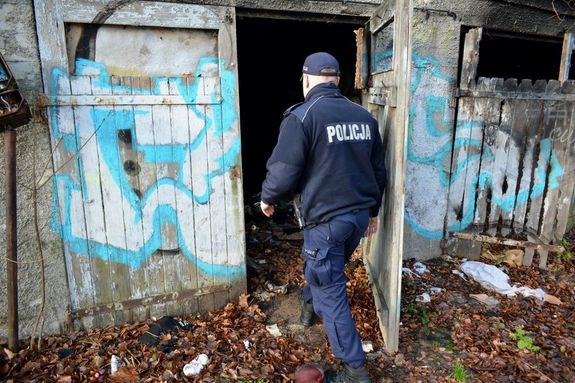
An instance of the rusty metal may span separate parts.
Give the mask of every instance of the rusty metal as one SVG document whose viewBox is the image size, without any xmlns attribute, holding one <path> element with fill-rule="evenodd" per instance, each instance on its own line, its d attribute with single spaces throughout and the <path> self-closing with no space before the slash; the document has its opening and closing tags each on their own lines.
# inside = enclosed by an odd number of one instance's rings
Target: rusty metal
<svg viewBox="0 0 575 383">
<path fill-rule="evenodd" d="M 8 322 L 8 346 L 13 351 L 17 351 L 19 347 L 18 328 L 18 296 L 17 273 L 17 218 L 16 177 L 16 131 L 10 126 L 6 126 L 4 133 L 6 160 L 6 215 L 6 248 L 7 270 L 7 298 L 8 306 L 7 310 Z"/>
<path fill-rule="evenodd" d="M 18 89 L 17 82 L 4 59 L 0 53 L 0 132 L 4 132 L 6 163 L 6 191 L 5 195 L 6 203 L 6 248 L 7 270 L 7 308 L 8 346 L 13 351 L 17 351 L 19 347 L 18 304 L 17 261 L 17 219 L 16 174 L 16 133 L 15 128 L 28 124 L 31 118 L 30 109 L 26 100 Z"/>
</svg>

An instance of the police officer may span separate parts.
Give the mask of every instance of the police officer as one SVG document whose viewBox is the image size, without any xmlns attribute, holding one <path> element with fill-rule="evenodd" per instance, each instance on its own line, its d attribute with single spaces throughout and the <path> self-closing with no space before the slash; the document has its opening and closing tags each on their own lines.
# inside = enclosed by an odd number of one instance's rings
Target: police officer
<svg viewBox="0 0 575 383">
<path fill-rule="evenodd" d="M 377 219 L 386 177 L 381 139 L 377 122 L 366 110 L 344 97 L 338 88 L 340 72 L 337 60 L 329 53 L 319 52 L 307 57 L 304 63 L 302 81 L 305 100 L 286 111 L 281 125 L 277 144 L 267 164 L 267 176 L 262 186 L 261 209 L 270 218 L 274 213 L 274 206 L 280 199 L 295 195 L 304 234 L 303 256 L 305 260 L 304 275 L 307 283 L 300 293 L 300 303 L 302 307 L 301 322 L 307 326 L 312 325 L 316 314 L 322 319 L 333 353 L 346 364 L 344 370 L 325 378 L 329 382 L 370 382 L 365 365 L 366 361 L 360 338 L 351 314 L 347 295 L 344 267 L 363 235 L 370 235 L 377 230 Z"/>
</svg>

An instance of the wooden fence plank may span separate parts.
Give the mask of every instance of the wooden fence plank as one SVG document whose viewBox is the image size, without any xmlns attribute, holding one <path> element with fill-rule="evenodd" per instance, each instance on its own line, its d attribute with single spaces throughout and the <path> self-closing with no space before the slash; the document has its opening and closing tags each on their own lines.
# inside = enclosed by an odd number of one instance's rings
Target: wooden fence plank
<svg viewBox="0 0 575 383">
<path fill-rule="evenodd" d="M 566 231 L 569 218 L 570 206 L 574 194 L 575 184 L 575 103 L 569 102 L 565 106 L 569 114 L 569 123 L 564 126 L 560 136 L 554 135 L 554 141 L 559 141 L 564 148 L 565 152 L 563 156 L 563 163 L 561 163 L 563 174 L 561 178 L 559 191 L 557 212 L 556 225 L 553 231 L 554 238 L 553 239 L 555 243 L 561 243 L 562 237 Z"/>
<path fill-rule="evenodd" d="M 226 231 L 227 227 L 225 223 L 227 219 L 225 199 L 225 189 L 223 177 L 214 177 L 211 182 L 212 188 L 212 192 L 210 196 L 210 219 L 212 230 L 212 260 L 215 265 L 226 265 L 228 256 L 226 240 L 227 236 Z M 221 120 L 221 107 L 207 106 L 207 117 L 213 121 L 213 127 L 209 132 L 207 136 L 207 144 L 208 166 L 209 174 L 216 174 L 222 171 L 221 166 L 225 165 L 223 146 L 223 128 Z M 213 284 L 217 284 L 223 282 L 228 283 L 228 276 L 226 271 L 220 271 L 214 268 L 213 273 Z M 214 295 L 214 303 L 216 307 L 221 307 L 223 302 L 215 298 L 221 298 L 221 294 Z M 227 296 L 223 301 L 227 301 Z"/>
<path fill-rule="evenodd" d="M 49 119 L 50 123 L 55 177 L 68 176 L 73 183 L 81 184 L 81 179 L 79 171 L 80 161 L 79 155 L 80 145 L 78 140 L 74 139 L 71 147 L 66 148 L 66 139 L 63 135 L 72 135 L 77 138 L 77 129 L 75 125 L 75 109 L 71 106 L 65 107 L 52 107 L 48 110 L 51 116 L 53 111 L 55 120 Z M 91 258 L 74 252 L 70 247 L 65 245 L 64 250 L 68 273 L 72 310 L 92 305 L 95 301 L 94 294 L 94 281 L 92 277 L 92 265 Z M 66 194 L 63 189 L 65 185 L 58 179 L 58 196 L 59 222 L 66 231 L 68 226 L 72 234 L 77 237 L 77 243 L 89 251 L 87 240 L 87 231 L 84 205 L 80 204 L 81 208 L 73 215 L 68 215 L 67 203 L 71 203 L 71 199 L 66 200 Z M 67 76 L 59 76 L 55 85 L 58 94 L 70 95 L 72 91 L 70 81 Z M 72 198 L 82 199 L 81 190 Z"/>
<path fill-rule="evenodd" d="M 104 157 L 106 155 L 112 155 L 112 153 L 103 153 L 99 150 L 100 172 L 105 227 L 108 243 L 123 259 L 110 259 L 108 265 L 110 272 L 110 278 L 108 282 L 112 287 L 113 302 L 120 302 L 131 298 L 129 271 L 125 264 L 119 263 L 126 261 L 128 256 L 126 251 L 127 245 L 126 238 L 124 213 L 127 209 L 123 202 L 124 201 L 121 189 L 116 184 L 112 176 L 113 169 L 109 169 Z M 102 121 L 102 126 L 98 126 L 97 138 L 99 142 L 111 143 L 116 146 L 118 125 L 122 123 L 120 111 L 122 107 L 94 107 L 94 113 L 99 113 L 110 121 Z M 92 94 L 111 94 L 113 90 L 109 87 L 96 87 L 97 78 L 92 78 Z M 119 85 L 119 78 L 112 78 L 112 85 Z M 116 323 L 122 323 L 123 318 L 116 318 Z M 116 205 L 117 201 L 121 201 L 120 206 Z M 98 148 L 104 148 L 98 144 Z"/>
<path fill-rule="evenodd" d="M 185 244 L 187 253 L 195 254 L 195 235 L 193 231 L 193 204 L 191 199 L 179 189 L 175 192 L 175 200 L 178 219 L 177 228 L 178 244 Z M 171 117 L 172 138 L 174 142 L 181 144 L 190 143 L 188 123 L 188 110 L 192 106 L 175 105 L 170 107 Z M 178 272 L 178 278 L 180 282 L 180 289 L 186 290 L 190 289 L 197 288 L 196 280 L 192 278 L 196 271 L 191 261 L 184 256 L 181 250 L 177 256 Z M 177 95 L 185 100 L 189 97 L 186 79 L 174 79 L 170 79 L 169 91 L 171 95 Z M 176 169 L 176 174 L 172 175 L 179 183 L 189 191 L 191 191 L 191 180 L 187 180 L 183 178 L 183 169 Z M 189 166 L 190 150 L 187 146 L 183 146 L 182 153 L 186 158 L 183 162 L 182 167 Z"/>
<path fill-rule="evenodd" d="M 499 227 L 499 220 L 501 216 L 501 206 L 497 203 L 496 199 L 503 195 L 503 181 L 504 181 L 508 155 L 508 148 L 511 138 L 508 132 L 510 130 L 513 112 L 508 101 L 503 101 L 501 108 L 501 120 L 498 128 L 495 134 L 493 154 L 494 158 L 491 175 L 491 197 L 489 209 L 489 216 L 488 218 L 490 226 L 488 232 L 495 237 Z"/>
<path fill-rule="evenodd" d="M 564 81 L 568 80 L 570 71 L 572 54 L 574 47 L 573 32 L 568 32 L 564 34 L 561 58 L 559 77 L 559 80 L 563 82 Z"/>
<path fill-rule="evenodd" d="M 202 106 L 197 108 L 199 116 L 195 114 L 189 114 L 190 136 L 197 145 L 191 154 L 192 172 L 192 181 L 194 197 L 194 227 L 196 242 L 196 256 L 198 261 L 202 266 L 198 275 L 198 279 L 199 289 L 208 286 L 213 285 L 212 273 L 213 266 L 212 249 L 212 228 L 210 216 L 211 207 L 210 194 L 208 187 L 208 181 L 205 175 L 209 173 L 208 166 L 208 148 L 206 135 L 210 132 L 207 128 L 211 122 L 208 118 L 207 106 Z M 214 309 L 214 301 L 212 295 L 198 297 L 198 312 L 206 312 Z M 202 119 L 202 123 L 198 123 L 198 118 Z"/>
<path fill-rule="evenodd" d="M 542 109 L 542 102 L 537 100 L 525 100 L 518 104 L 520 116 L 521 122 L 517 122 L 517 128 L 522 130 L 522 144 L 520 149 L 519 170 L 521 176 L 517 183 L 513 221 L 513 228 L 515 233 L 522 234 L 526 233 L 526 227 L 527 213 L 529 205 L 529 193 L 532 186 L 531 184 L 534 174 L 534 170 L 536 166 L 537 158 L 534 154 L 538 135 L 538 128 L 541 117 Z"/>
<path fill-rule="evenodd" d="M 99 122 L 94 119 L 95 112 L 93 107 L 81 106 L 75 108 L 75 120 L 82 170 L 83 170 L 81 184 L 86 223 L 86 236 L 90 250 L 91 276 L 94 282 L 94 304 L 101 304 L 112 303 L 114 298 L 113 287 L 110 281 L 110 274 L 108 246 L 100 170 L 100 162 L 97 139 L 98 130 L 102 127 L 103 121 Z M 90 76 L 75 76 L 71 78 L 72 94 L 91 94 L 92 89 Z M 97 326 L 106 322 L 113 323 L 113 317 L 109 314 L 105 314 L 105 317 L 86 318 L 87 321 L 93 320 L 92 324 Z"/>
<path fill-rule="evenodd" d="M 146 147 L 146 152 L 138 151 L 138 162 L 142 168 L 139 174 L 141 209 L 144 238 L 149 239 L 156 228 L 160 226 L 160 217 L 156 216 L 149 206 L 155 207 L 159 205 L 158 190 L 156 186 L 158 181 L 157 172 L 154 128 L 152 106 L 139 105 L 134 115 L 138 144 Z M 161 250 L 144 248 L 146 254 L 153 252 L 144 263 L 146 278 L 146 295 L 150 296 L 163 294 L 167 292 L 165 288 L 164 259 Z M 139 77 L 137 91 L 144 94 L 150 94 L 155 82 L 150 77 Z M 147 308 L 149 316 L 160 317 L 165 314 L 164 305 L 158 305 L 154 304 Z M 155 243 L 149 245 L 155 247 Z"/>
<path fill-rule="evenodd" d="M 500 114 L 501 104 L 500 100 L 489 98 L 485 107 L 485 113 L 483 117 L 482 126 L 483 134 L 482 141 L 481 160 L 479 172 L 480 177 L 477 181 L 476 192 L 475 212 L 474 221 L 475 226 L 480 227 L 484 232 L 489 229 L 489 214 L 490 201 L 492 197 L 492 188 L 489 176 L 493 172 L 494 162 L 494 154 L 491 148 L 497 136 L 497 130 L 499 126 L 501 113 Z M 480 79 L 479 84 L 482 89 L 492 90 L 496 88 L 498 83 L 503 82 L 499 79 L 493 78 L 491 79 Z"/>
<path fill-rule="evenodd" d="M 468 173 L 474 173 L 470 168 L 469 159 L 471 149 L 469 144 L 473 133 L 472 125 L 474 120 L 474 99 L 470 98 L 459 98 L 457 122 L 454 139 L 455 143 L 452 156 L 452 164 L 450 180 L 449 195 L 447 214 L 447 224 L 448 228 L 453 227 L 462 228 L 462 221 L 467 210 L 466 204 L 469 204 L 469 193 L 466 194 L 468 181 Z M 477 160 L 477 168 L 479 167 Z"/>
<path fill-rule="evenodd" d="M 557 150 L 552 142 L 545 141 L 541 144 L 550 144 L 552 148 L 547 152 L 543 153 L 546 163 L 546 167 L 542 205 L 539 218 L 538 234 L 543 241 L 547 242 L 551 240 L 551 232 L 554 226 L 554 221 L 556 213 L 558 193 L 557 189 L 550 183 L 554 174 L 557 169 L 553 160 Z M 556 101 L 546 103 L 546 109 L 543 139 L 549 139 L 552 135 L 553 130 L 558 126 L 562 124 L 562 118 L 561 111 L 564 111 L 564 104 Z M 561 82 L 554 80 L 550 80 L 547 85 L 546 94 L 559 94 L 561 91 Z M 545 268 L 547 263 L 548 251 L 538 251 L 539 255 L 539 268 Z"/>
<path fill-rule="evenodd" d="M 470 29 L 466 34 L 464 46 L 462 67 L 461 72 L 461 79 L 460 88 L 465 89 L 474 88 L 477 69 L 479 61 L 479 46 L 482 36 L 482 27 Z"/>
</svg>

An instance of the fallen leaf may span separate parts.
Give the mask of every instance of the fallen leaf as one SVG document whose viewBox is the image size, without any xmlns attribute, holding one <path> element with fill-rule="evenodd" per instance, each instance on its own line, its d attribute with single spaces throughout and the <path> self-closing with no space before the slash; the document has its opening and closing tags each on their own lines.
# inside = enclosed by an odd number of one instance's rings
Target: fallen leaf
<svg viewBox="0 0 575 383">
<path fill-rule="evenodd" d="M 251 296 L 248 294 L 241 294 L 239 297 L 239 304 L 238 304 L 240 308 L 246 309 L 249 307 L 248 298 Z"/>
<path fill-rule="evenodd" d="M 563 304 L 561 300 L 558 298 L 550 294 L 545 294 L 545 296 L 544 300 L 549 303 L 556 305 L 561 305 Z"/>
<path fill-rule="evenodd" d="M 4 348 L 4 351 L 7 356 L 9 360 L 12 360 L 16 354 L 9 349 L 8 348 Z"/>
<path fill-rule="evenodd" d="M 109 376 L 110 380 L 115 383 L 135 383 L 138 381 L 139 375 L 136 369 L 132 367 L 123 366 L 118 369 L 118 372 Z"/>
</svg>

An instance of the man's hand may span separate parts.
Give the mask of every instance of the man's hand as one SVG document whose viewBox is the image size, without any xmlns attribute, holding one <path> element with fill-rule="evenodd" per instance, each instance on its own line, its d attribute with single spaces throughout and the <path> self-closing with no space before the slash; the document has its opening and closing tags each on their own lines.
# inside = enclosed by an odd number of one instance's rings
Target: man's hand
<svg viewBox="0 0 575 383">
<path fill-rule="evenodd" d="M 368 227 L 364 235 L 365 237 L 369 237 L 370 236 L 376 232 L 378 228 L 378 217 L 370 217 L 369 220 Z"/>
<path fill-rule="evenodd" d="M 274 214 L 275 210 L 274 205 L 269 205 L 262 201 L 261 200 L 260 205 L 261 209 L 264 215 L 268 217 L 270 217 Z"/>
</svg>

